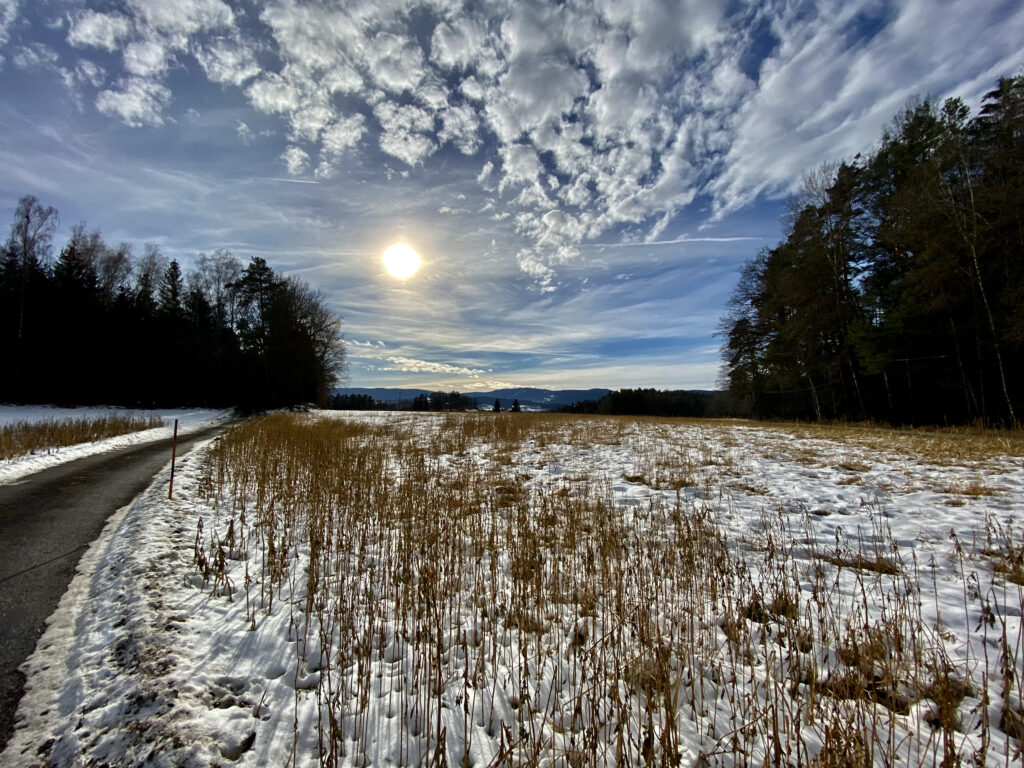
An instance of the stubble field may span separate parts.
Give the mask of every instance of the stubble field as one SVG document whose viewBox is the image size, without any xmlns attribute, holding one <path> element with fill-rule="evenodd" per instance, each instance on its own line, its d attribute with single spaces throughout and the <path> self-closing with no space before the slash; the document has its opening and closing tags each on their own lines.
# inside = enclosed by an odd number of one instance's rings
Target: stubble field
<svg viewBox="0 0 1024 768">
<path fill-rule="evenodd" d="M 272 415 L 236 428 L 185 463 L 175 502 L 142 500 L 149 523 L 121 523 L 143 569 L 160 566 L 143 593 L 110 556 L 94 568 L 93 580 L 112 567 L 141 606 L 126 630 L 150 655 L 120 667 L 151 700 L 135 708 L 98 703 L 84 713 L 77 731 L 59 728 L 41 759 L 73 754 L 111 761 L 151 748 L 154 764 L 550 766 L 633 765 L 923 766 L 1020 764 L 1024 544 L 1020 524 L 1024 471 L 1019 438 L 988 434 L 921 434 L 873 430 L 522 414 L 315 414 Z M 102 688 L 113 663 L 109 651 L 92 646 L 85 663 L 108 671 L 83 677 L 79 687 Z M 42 703 L 30 723 L 43 729 Z"/>
</svg>

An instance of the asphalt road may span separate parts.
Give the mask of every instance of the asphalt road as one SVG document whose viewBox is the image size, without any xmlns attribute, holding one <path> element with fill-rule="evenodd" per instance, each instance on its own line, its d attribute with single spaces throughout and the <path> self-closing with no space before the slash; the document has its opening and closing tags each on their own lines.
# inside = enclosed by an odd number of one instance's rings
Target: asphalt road
<svg viewBox="0 0 1024 768">
<path fill-rule="evenodd" d="M 17 669 L 33 651 L 45 628 L 45 619 L 53 612 L 73 577 L 78 561 L 89 544 L 98 537 L 109 517 L 140 494 L 152 481 L 155 475 L 171 460 L 171 439 L 167 439 L 76 460 L 29 476 L 9 485 L 0 485 L 0 752 L 12 735 L 15 712 L 23 692 L 24 677 Z M 225 429 L 218 426 L 178 438 L 178 456 L 188 451 L 195 442 Z"/>
</svg>

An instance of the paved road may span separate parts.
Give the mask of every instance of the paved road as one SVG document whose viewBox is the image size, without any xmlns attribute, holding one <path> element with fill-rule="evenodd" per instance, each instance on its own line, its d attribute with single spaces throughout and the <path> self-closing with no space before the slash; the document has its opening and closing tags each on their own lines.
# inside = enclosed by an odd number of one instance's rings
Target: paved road
<svg viewBox="0 0 1024 768">
<path fill-rule="evenodd" d="M 82 553 L 101 532 L 109 516 L 139 495 L 171 458 L 171 439 L 167 439 L 76 460 L 32 475 L 9 485 L 0 485 L 0 752 L 11 737 L 15 711 L 22 695 L 24 678 L 17 668 L 31 654 L 45 627 L 45 619 L 53 612 L 69 584 Z M 225 429 L 221 425 L 179 438 L 178 455 L 182 455 L 198 440 Z"/>
</svg>

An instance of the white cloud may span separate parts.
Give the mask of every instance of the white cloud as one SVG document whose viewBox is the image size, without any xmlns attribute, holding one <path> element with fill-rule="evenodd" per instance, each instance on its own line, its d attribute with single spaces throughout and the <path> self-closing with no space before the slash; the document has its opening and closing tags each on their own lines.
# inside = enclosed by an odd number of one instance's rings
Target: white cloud
<svg viewBox="0 0 1024 768">
<path fill-rule="evenodd" d="M 546 124 L 561 123 L 562 116 L 572 113 L 577 99 L 583 99 L 588 95 L 589 81 L 586 74 L 568 62 L 553 59 L 522 57 L 513 64 L 508 71 L 488 93 L 485 111 L 491 128 L 503 143 L 515 142 L 525 133 L 531 133 Z"/>
<path fill-rule="evenodd" d="M 1024 8 L 1019 8 L 998 23 L 998 34 L 992 35 L 996 7 L 957 0 L 908 0 L 894 9 L 896 18 L 874 36 L 851 45 L 848 34 L 858 15 L 879 11 L 871 0 L 851 3 L 833 1 L 824 5 L 816 16 L 782 15 L 772 21 L 780 43 L 774 54 L 763 63 L 758 88 L 729 121 L 729 139 L 722 174 L 711 183 L 718 217 L 745 206 L 761 192 L 778 196 L 797 185 L 805 173 L 824 161 L 850 157 L 875 146 L 882 128 L 912 95 L 958 95 L 970 99 L 978 94 L 961 90 L 963 73 L 985 69 L 987 61 L 999 68 L 1009 50 L 1015 49 L 1016 66 L 1020 66 L 1019 40 L 1024 38 Z M 996 70 L 986 87 L 1005 71 Z"/>
<path fill-rule="evenodd" d="M 253 133 L 249 126 L 243 121 L 238 120 L 236 126 L 236 135 L 243 144 L 247 146 L 251 145 L 253 138 Z"/>
<path fill-rule="evenodd" d="M 556 272 L 541 259 L 537 254 L 534 249 L 521 249 L 517 255 L 517 262 L 520 269 L 534 280 L 544 290 L 551 288 L 550 284 L 556 275 Z"/>
<path fill-rule="evenodd" d="M 422 52 L 416 42 L 408 38 L 387 32 L 379 32 L 369 40 L 365 50 L 366 54 L 366 62 L 374 80 L 384 90 L 394 93 L 412 92 L 424 81 L 424 64 Z"/>
<path fill-rule="evenodd" d="M 87 83 L 93 87 L 98 88 L 104 83 L 106 75 L 104 68 L 93 62 L 88 60 L 80 60 L 76 63 L 75 74 L 79 82 Z"/>
<path fill-rule="evenodd" d="M 322 74 L 346 59 L 346 51 L 365 48 L 366 44 L 359 23 L 343 10 L 317 4 L 299 3 L 286 0 L 282 2 L 271 3 L 262 11 L 260 18 L 270 28 L 280 54 L 286 62 L 298 65 L 301 70 L 313 74 Z"/>
<path fill-rule="evenodd" d="M 302 89 L 296 83 L 287 79 L 277 72 L 266 73 L 248 87 L 246 93 L 255 108 L 262 112 L 269 114 L 285 114 L 297 110 L 303 101 Z"/>
<path fill-rule="evenodd" d="M 15 49 L 11 60 L 17 68 L 24 70 L 41 69 L 56 69 L 59 62 L 59 56 L 55 50 L 42 43 L 33 43 Z"/>
<path fill-rule="evenodd" d="M 19 0 L 0 0 L 0 47 L 6 44 L 9 38 L 9 32 L 17 16 L 18 12 Z"/>
<path fill-rule="evenodd" d="M 131 34 L 131 24 L 128 19 L 119 14 L 100 13 L 88 10 L 76 16 L 67 36 L 68 44 L 78 48 L 88 47 L 100 48 L 112 52 L 117 50 L 119 43 Z"/>
<path fill-rule="evenodd" d="M 426 82 L 416 89 L 415 97 L 417 102 L 435 113 L 447 107 L 449 95 L 446 88 L 438 82 Z"/>
<path fill-rule="evenodd" d="M 629 3 L 621 3 L 614 0 L 602 0 L 599 5 L 604 20 L 615 28 L 623 30 L 629 35 L 629 58 L 637 67 L 654 68 L 668 66 L 676 56 L 695 56 L 712 47 L 721 37 L 722 4 L 713 0 L 641 0 Z"/>
<path fill-rule="evenodd" d="M 436 151 L 437 145 L 431 135 L 434 128 L 434 117 L 428 110 L 412 105 L 399 106 L 389 101 L 383 101 L 374 108 L 374 114 L 380 124 L 383 131 L 379 143 L 381 150 L 411 166 L 416 166 Z"/>
<path fill-rule="evenodd" d="M 479 369 L 399 356 L 389 356 L 385 359 L 393 365 L 387 366 L 377 366 L 376 371 L 393 371 L 472 376 L 482 376 L 490 371 L 483 369 Z"/>
<path fill-rule="evenodd" d="M 123 57 L 125 69 L 131 74 L 141 77 L 151 77 L 163 75 L 168 67 L 168 58 L 170 53 L 162 40 L 152 38 L 129 43 L 124 49 Z"/>
<path fill-rule="evenodd" d="M 324 180 L 329 180 L 335 178 L 337 175 L 337 170 L 334 164 L 322 159 L 314 171 L 314 175 L 317 179 Z"/>
<path fill-rule="evenodd" d="M 325 103 L 307 103 L 292 113 L 290 123 L 292 137 L 298 140 L 303 140 L 313 143 L 319 142 L 323 130 L 334 119 L 334 110 Z"/>
<path fill-rule="evenodd" d="M 234 15 L 229 6 L 220 0 L 172 0 L 127 0 L 127 5 L 139 19 L 154 30 L 170 34 L 187 35 L 206 30 L 228 27 L 233 24 Z"/>
<path fill-rule="evenodd" d="M 338 158 L 351 148 L 355 147 L 366 132 L 364 115 L 357 114 L 339 119 L 325 129 L 322 135 L 322 144 L 323 150 L 329 157 Z"/>
<path fill-rule="evenodd" d="M 472 101 L 479 102 L 483 101 L 486 93 L 483 87 L 474 76 L 470 76 L 460 82 L 459 88 L 460 92 L 468 99 Z"/>
<path fill-rule="evenodd" d="M 365 119 L 362 113 L 339 119 L 324 129 L 321 136 L 321 160 L 314 174 L 319 178 L 328 179 L 336 177 L 336 166 L 340 159 L 349 151 L 358 145 L 359 141 L 366 132 Z"/>
<path fill-rule="evenodd" d="M 477 177 L 477 183 L 486 187 L 489 182 L 494 169 L 494 163 L 488 160 L 483 166 Z"/>
<path fill-rule="evenodd" d="M 159 125 L 163 123 L 162 111 L 170 103 L 172 96 L 171 91 L 160 83 L 140 78 L 133 77 L 119 82 L 117 89 L 103 90 L 96 97 L 96 107 L 101 113 L 118 118 L 127 125 L 135 127 Z"/>
<path fill-rule="evenodd" d="M 433 60 L 445 69 L 466 68 L 477 61 L 484 50 L 483 46 L 487 31 L 475 20 L 464 16 L 450 23 L 444 21 L 436 27 L 433 34 L 431 47 Z"/>
<path fill-rule="evenodd" d="M 532 185 L 539 181 L 543 169 L 535 149 L 531 145 L 523 144 L 517 144 L 501 148 L 501 153 L 503 177 L 499 190 L 503 189 L 509 185 Z"/>
<path fill-rule="evenodd" d="M 438 140 L 442 143 L 450 143 L 457 147 L 463 154 L 474 155 L 482 144 L 479 132 L 480 122 L 476 111 L 467 105 L 460 105 L 441 111 L 442 128 L 438 133 Z"/>
<path fill-rule="evenodd" d="M 217 37 L 210 41 L 194 46 L 192 52 L 201 65 L 209 80 L 216 83 L 229 84 L 240 87 L 260 73 L 260 69 L 251 46 L 236 38 L 226 37 Z"/>
<path fill-rule="evenodd" d="M 302 149 L 291 144 L 280 157 L 286 162 L 288 174 L 292 176 L 297 176 L 303 174 L 308 168 L 310 160 L 309 155 Z"/>
<path fill-rule="evenodd" d="M 133 125 L 155 125 L 170 98 L 165 81 L 176 56 L 191 52 L 211 82 L 241 88 L 254 109 L 283 119 L 291 146 L 285 153 L 288 167 L 306 173 L 312 163 L 319 178 L 332 178 L 345 153 L 383 153 L 407 166 L 387 175 L 431 172 L 427 160 L 454 150 L 480 159 L 479 185 L 496 195 L 484 210 L 526 240 L 516 261 L 524 273 L 548 289 L 581 244 L 602 237 L 656 240 L 700 194 L 709 195 L 717 217 L 749 204 L 760 194 L 781 195 L 819 161 L 869 150 L 893 112 L 913 93 L 949 94 L 961 83 L 959 72 L 1003 74 L 1009 63 L 1019 68 L 1024 11 L 960 0 L 904 0 L 892 9 L 873 0 L 819 0 L 815 3 L 722 4 L 719 0 L 601 0 L 560 4 L 535 0 L 489 4 L 457 0 L 355 0 L 335 4 L 316 0 L 272 0 L 258 5 L 259 25 L 247 6 L 238 16 L 221 0 L 126 0 L 122 13 L 71 13 L 68 40 L 75 47 L 125 51 L 122 85 L 102 93 L 96 107 Z M 0 0 L 0 42 L 12 25 L 14 0 Z M 46 64 L 44 52 L 25 49 L 18 65 Z M 101 73 L 76 69 L 76 82 L 100 83 Z M 973 73 L 972 88 L 991 85 Z"/>
</svg>

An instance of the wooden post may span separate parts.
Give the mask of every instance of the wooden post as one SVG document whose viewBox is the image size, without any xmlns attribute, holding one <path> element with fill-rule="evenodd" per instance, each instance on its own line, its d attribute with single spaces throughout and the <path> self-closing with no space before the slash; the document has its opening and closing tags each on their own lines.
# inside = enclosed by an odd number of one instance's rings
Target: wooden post
<svg viewBox="0 0 1024 768">
<path fill-rule="evenodd" d="M 172 463 L 168 498 L 173 499 L 173 487 L 175 468 L 176 452 L 176 448 L 178 428 L 178 419 L 175 419 L 174 426 L 174 432 L 172 442 Z"/>
</svg>

